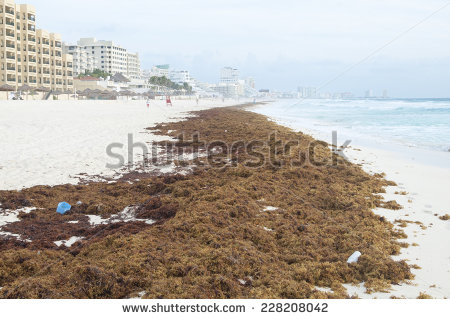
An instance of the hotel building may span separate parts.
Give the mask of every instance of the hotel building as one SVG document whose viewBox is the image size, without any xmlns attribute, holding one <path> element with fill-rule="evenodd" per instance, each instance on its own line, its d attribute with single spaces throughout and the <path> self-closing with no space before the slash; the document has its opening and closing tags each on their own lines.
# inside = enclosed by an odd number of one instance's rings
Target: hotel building
<svg viewBox="0 0 450 319">
<path fill-rule="evenodd" d="M 95 69 L 99 69 L 105 72 L 112 74 L 120 73 L 130 79 L 139 79 L 141 75 L 139 57 L 137 53 L 130 53 L 124 48 L 115 44 L 111 41 L 97 40 L 94 38 L 81 38 L 76 45 L 68 44 L 64 44 L 64 53 L 73 55 L 75 75 L 83 74 L 86 71 L 91 71 Z"/>
<path fill-rule="evenodd" d="M 61 35 L 54 33 L 50 33 L 44 30 L 36 29 L 36 12 L 33 6 L 25 4 L 15 4 L 13 0 L 0 0 L 0 85 L 7 84 L 13 86 L 16 90 L 23 85 L 27 85 L 31 87 L 45 87 L 49 89 L 63 91 L 68 90 L 73 91 L 73 68 L 72 56 L 67 56 L 62 53 L 62 44 Z"/>
<path fill-rule="evenodd" d="M 219 84 L 234 84 L 238 83 L 239 79 L 239 70 L 231 67 L 225 67 L 221 69 Z"/>
</svg>

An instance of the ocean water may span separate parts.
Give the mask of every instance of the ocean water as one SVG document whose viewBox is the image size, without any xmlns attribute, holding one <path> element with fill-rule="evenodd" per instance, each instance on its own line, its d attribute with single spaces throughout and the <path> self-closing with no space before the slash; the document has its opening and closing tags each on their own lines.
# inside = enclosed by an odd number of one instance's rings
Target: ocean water
<svg viewBox="0 0 450 319">
<path fill-rule="evenodd" d="M 258 109 L 259 113 L 275 118 L 296 127 L 328 134 L 330 138 L 333 130 L 346 139 L 369 142 L 376 147 L 393 148 L 397 146 L 446 152 L 450 151 L 450 99 L 360 99 L 338 100 L 307 99 L 305 100 L 282 100 L 264 106 Z"/>
</svg>

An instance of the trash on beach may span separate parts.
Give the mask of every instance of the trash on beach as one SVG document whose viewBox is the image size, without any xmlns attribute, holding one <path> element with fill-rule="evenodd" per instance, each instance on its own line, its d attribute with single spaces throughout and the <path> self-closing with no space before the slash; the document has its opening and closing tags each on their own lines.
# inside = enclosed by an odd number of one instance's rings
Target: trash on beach
<svg viewBox="0 0 450 319">
<path fill-rule="evenodd" d="M 75 204 L 79 206 L 83 204 L 83 202 L 79 201 Z"/>
<path fill-rule="evenodd" d="M 356 251 L 348 258 L 347 263 L 353 263 L 358 262 L 358 260 L 361 255 L 362 254 L 358 251 Z"/>
<path fill-rule="evenodd" d="M 67 212 L 70 211 L 71 207 L 71 205 L 65 202 L 60 202 L 58 205 L 56 212 L 62 215 L 63 215 Z"/>
</svg>

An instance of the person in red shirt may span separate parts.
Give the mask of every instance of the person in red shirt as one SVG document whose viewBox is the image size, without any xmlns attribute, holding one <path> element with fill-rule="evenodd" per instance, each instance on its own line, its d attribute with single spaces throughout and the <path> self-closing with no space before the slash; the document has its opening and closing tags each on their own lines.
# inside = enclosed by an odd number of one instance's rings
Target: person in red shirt
<svg viewBox="0 0 450 319">
<path fill-rule="evenodd" d="M 170 96 L 167 96 L 166 99 L 166 106 L 170 106 L 168 105 L 172 106 L 172 104 Z"/>
</svg>

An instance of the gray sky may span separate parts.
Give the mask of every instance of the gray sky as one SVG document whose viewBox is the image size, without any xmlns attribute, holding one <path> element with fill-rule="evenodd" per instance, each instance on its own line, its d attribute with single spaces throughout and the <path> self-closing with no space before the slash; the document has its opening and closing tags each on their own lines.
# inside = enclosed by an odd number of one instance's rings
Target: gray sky
<svg viewBox="0 0 450 319">
<path fill-rule="evenodd" d="M 101 0 L 24 0 L 37 8 L 37 27 L 63 34 L 63 41 L 74 42 L 81 37 L 95 37 L 99 39 L 112 40 L 132 51 L 140 52 L 142 68 L 149 68 L 155 64 L 170 63 L 173 68 L 188 69 L 194 77 L 204 81 L 217 82 L 220 68 L 225 65 L 240 68 L 242 76 L 254 76 L 258 88 L 294 89 L 298 86 L 320 86 L 341 73 L 351 65 L 364 58 L 450 1 L 448 0 L 297 0 L 188 0 L 127 0 L 123 1 Z M 327 86 L 323 91 L 350 91 L 361 96 L 369 88 L 379 95 L 385 88 L 394 97 L 450 97 L 450 5 L 366 61 Z"/>
</svg>

